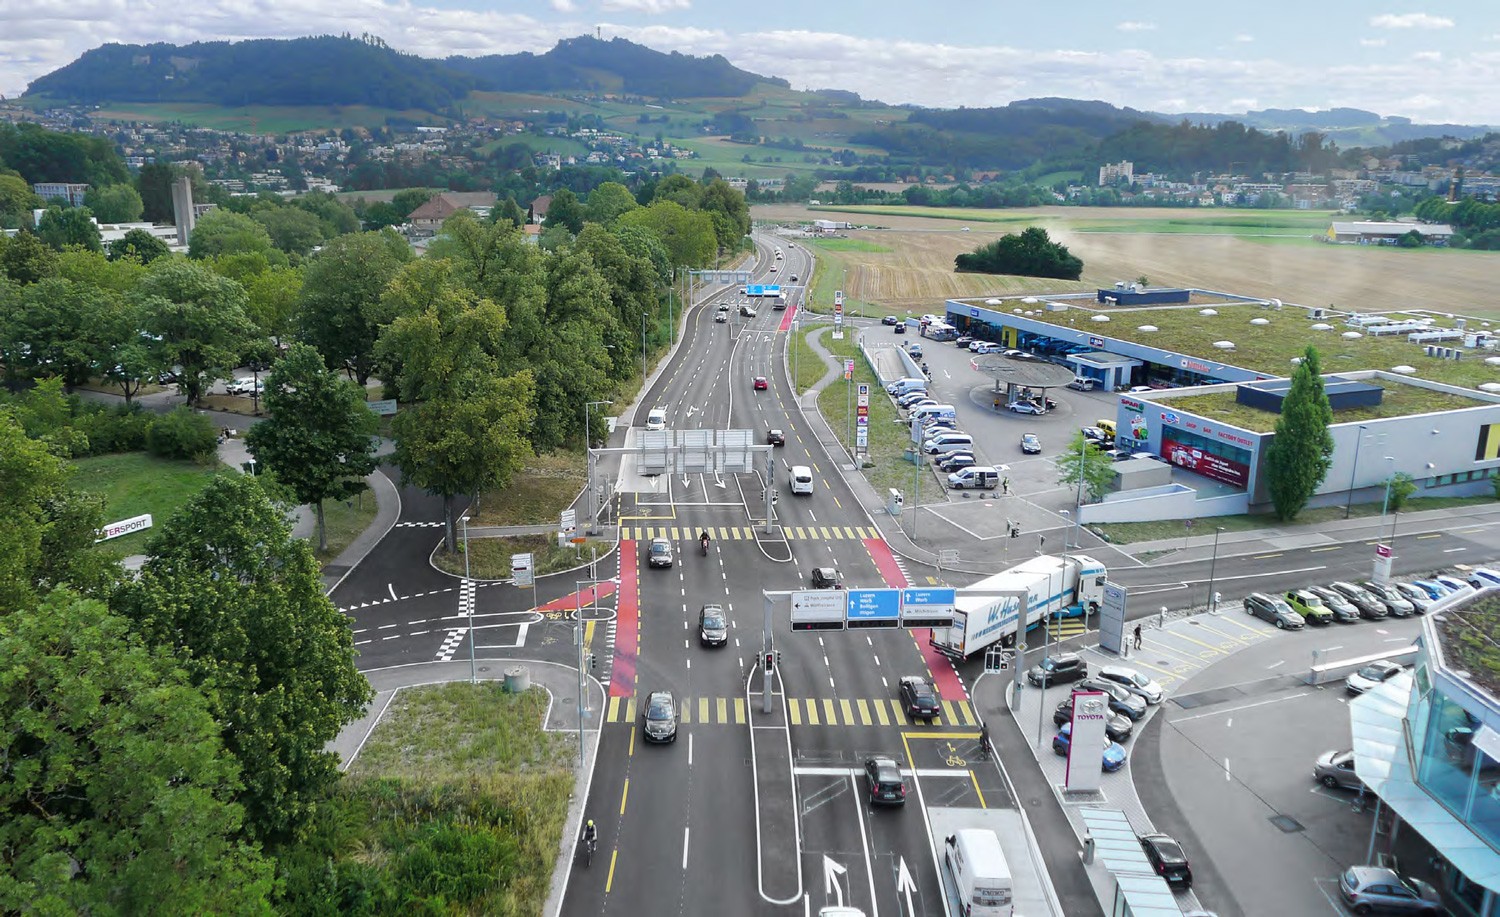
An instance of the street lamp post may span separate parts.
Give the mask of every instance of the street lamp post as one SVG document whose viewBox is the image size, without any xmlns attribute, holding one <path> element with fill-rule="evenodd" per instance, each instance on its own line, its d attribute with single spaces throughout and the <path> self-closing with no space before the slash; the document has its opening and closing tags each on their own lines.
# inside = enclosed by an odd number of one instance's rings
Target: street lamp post
<svg viewBox="0 0 1500 917">
<path fill-rule="evenodd" d="M 476 599 L 475 593 L 471 590 L 468 606 L 468 622 L 471 669 L 471 683 L 477 683 L 477 673 L 475 653 L 476 634 L 474 629 L 473 612 Z M 465 586 L 469 586 L 470 570 L 469 540 L 467 536 L 467 526 L 468 516 L 464 514 L 462 518 L 465 564 Z"/>
<path fill-rule="evenodd" d="M 1038 699 L 1039 710 L 1037 725 L 1037 747 L 1041 745 L 1045 712 L 1045 689 L 1048 685 L 1046 676 L 1045 662 L 1047 661 L 1050 642 L 1050 622 L 1052 595 L 1052 575 L 1049 570 L 1049 594 L 1043 604 L 1042 625 L 1044 633 L 1041 660 L 1040 664 L 1044 667 L 1043 672 L 1042 691 Z M 1039 553 L 1045 542 L 1045 536 L 1038 534 Z M 1067 553 L 1063 557 L 1063 571 L 1066 576 Z M 1022 621 L 1019 626 L 1024 629 L 1026 621 Z"/>
<path fill-rule="evenodd" d="M 1210 613 L 1216 612 L 1216 602 L 1214 596 L 1215 573 L 1219 535 L 1224 531 L 1224 527 L 1216 527 L 1214 536 L 1213 549 L 1208 586 L 1207 606 Z"/>
<path fill-rule="evenodd" d="M 604 406 L 614 404 L 612 400 L 585 402 L 585 427 L 587 466 L 588 510 L 588 524 L 585 529 L 592 529 L 596 521 L 597 513 L 593 476 L 593 465 L 594 461 L 590 425 L 590 418 L 593 406 Z"/>
<path fill-rule="evenodd" d="M 1362 424 L 1358 426 L 1358 431 L 1356 441 L 1356 447 L 1351 468 L 1351 475 L 1349 492 L 1346 502 L 1346 512 L 1345 519 L 1350 518 L 1352 506 L 1352 501 L 1355 484 L 1355 477 L 1360 447 L 1361 446 L 1366 426 Z"/>
<path fill-rule="evenodd" d="M 647 313 L 641 312 L 641 337 L 642 389 L 642 395 L 644 398 L 647 374 L 647 358 L 646 327 Z"/>
</svg>

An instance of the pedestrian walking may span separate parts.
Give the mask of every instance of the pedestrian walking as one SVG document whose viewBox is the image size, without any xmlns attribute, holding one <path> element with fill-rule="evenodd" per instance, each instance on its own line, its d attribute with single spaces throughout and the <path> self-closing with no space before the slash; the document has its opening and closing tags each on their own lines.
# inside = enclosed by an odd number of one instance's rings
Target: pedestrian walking
<svg viewBox="0 0 1500 917">
<path fill-rule="evenodd" d="M 1142 630 L 1141 625 L 1137 624 L 1134 628 L 1133 637 L 1133 648 L 1139 650 L 1142 646 Z"/>
<path fill-rule="evenodd" d="M 1009 482 L 1008 477 L 1002 478 L 1002 492 L 1005 496 L 1009 494 Z"/>
</svg>

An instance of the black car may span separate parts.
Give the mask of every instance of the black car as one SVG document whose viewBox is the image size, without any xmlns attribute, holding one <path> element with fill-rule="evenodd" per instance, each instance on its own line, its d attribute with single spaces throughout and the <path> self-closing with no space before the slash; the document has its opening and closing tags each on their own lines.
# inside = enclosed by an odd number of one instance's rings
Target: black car
<svg viewBox="0 0 1500 917">
<path fill-rule="evenodd" d="M 904 323 L 894 325 L 892 330 L 894 334 L 903 335 L 906 333 L 906 327 Z"/>
<path fill-rule="evenodd" d="M 1157 833 L 1139 836 L 1139 841 L 1148 861 L 1156 873 L 1164 879 L 1169 886 L 1175 889 L 1190 889 L 1192 882 L 1192 875 L 1189 862 L 1180 845 L 1168 835 Z"/>
<path fill-rule="evenodd" d="M 835 567 L 818 567 L 813 569 L 810 579 L 812 587 L 816 589 L 842 589 L 842 576 Z"/>
<path fill-rule="evenodd" d="M 951 473 L 979 463 L 976 456 L 970 452 L 955 452 L 940 456 L 934 463 L 938 469 L 946 473 Z"/>
<path fill-rule="evenodd" d="M 1054 684 L 1076 681 L 1084 678 L 1088 675 L 1087 663 L 1077 653 L 1063 653 L 1044 660 L 1030 669 L 1027 674 L 1028 681 L 1034 686 L 1045 687 Z"/>
<path fill-rule="evenodd" d="M 907 714 L 913 718 L 923 717 L 929 722 L 940 713 L 940 701 L 937 691 L 924 676 L 905 676 L 900 679 L 899 692 L 902 705 Z"/>
<path fill-rule="evenodd" d="M 767 444 L 774 446 L 785 446 L 785 433 L 780 429 L 770 429 L 767 433 Z"/>
<path fill-rule="evenodd" d="M 966 348 L 973 340 L 972 336 L 968 335 L 959 335 L 954 340 L 955 347 Z"/>
<path fill-rule="evenodd" d="M 866 758 L 864 768 L 869 788 L 871 804 L 903 805 L 906 798 L 906 788 L 899 766 L 895 760 L 887 756 L 877 755 Z"/>
<path fill-rule="evenodd" d="M 899 321 L 897 317 L 892 315 L 887 315 L 882 317 L 882 324 L 888 326 L 894 326 L 899 324 Z"/>
<path fill-rule="evenodd" d="M 643 737 L 647 742 L 675 742 L 677 735 L 677 712 L 674 695 L 669 691 L 656 691 L 649 694 L 645 700 L 642 717 Z"/>
<path fill-rule="evenodd" d="M 1133 733 L 1133 723 L 1131 719 L 1119 714 L 1112 714 L 1106 721 L 1106 734 L 1109 739 L 1117 743 L 1124 743 Z M 1069 697 L 1060 702 L 1055 709 L 1053 718 L 1054 724 L 1059 726 L 1071 722 L 1073 710 L 1073 698 Z"/>
<path fill-rule="evenodd" d="M 721 606 L 717 604 L 706 604 L 701 607 L 699 620 L 700 638 L 701 645 L 709 647 L 724 647 L 727 643 L 727 620 Z"/>
</svg>

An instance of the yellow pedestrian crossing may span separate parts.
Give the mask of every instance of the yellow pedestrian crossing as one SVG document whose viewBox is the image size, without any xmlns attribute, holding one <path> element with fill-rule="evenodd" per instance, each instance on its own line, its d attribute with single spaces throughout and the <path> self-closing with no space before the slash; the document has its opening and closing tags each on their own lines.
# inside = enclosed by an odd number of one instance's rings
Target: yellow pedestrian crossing
<svg viewBox="0 0 1500 917">
<path fill-rule="evenodd" d="M 786 540 L 860 540 L 881 538 L 878 530 L 870 526 L 783 526 L 781 531 Z M 654 538 L 666 538 L 676 541 L 691 541 L 697 539 L 697 532 L 681 526 L 653 526 L 623 525 L 620 530 L 621 540 L 649 541 Z M 756 536 L 755 528 L 748 526 L 708 526 L 702 529 L 708 531 L 712 538 L 719 541 L 732 541 L 753 540 Z"/>
<path fill-rule="evenodd" d="M 969 701 L 942 701 L 942 713 L 931 723 L 908 718 L 897 698 L 864 699 L 798 698 L 784 699 L 788 720 L 792 726 L 897 726 L 905 728 L 956 727 L 978 727 L 978 719 Z M 724 725 L 746 725 L 749 711 L 744 697 L 698 697 L 679 701 L 679 716 L 681 724 Z M 636 698 L 610 697 L 606 708 L 605 721 L 611 723 L 634 723 L 637 717 Z"/>
</svg>

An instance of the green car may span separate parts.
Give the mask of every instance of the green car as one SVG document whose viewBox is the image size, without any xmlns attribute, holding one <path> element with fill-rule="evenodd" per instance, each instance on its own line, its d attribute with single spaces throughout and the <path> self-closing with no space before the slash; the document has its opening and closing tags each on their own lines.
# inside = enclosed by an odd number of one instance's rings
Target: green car
<svg viewBox="0 0 1500 917">
<path fill-rule="evenodd" d="M 1284 597 L 1293 610 L 1300 614 L 1311 623 L 1320 624 L 1328 624 L 1333 622 L 1334 614 L 1323 602 L 1318 596 L 1307 590 L 1293 590 L 1286 593 Z"/>
</svg>

